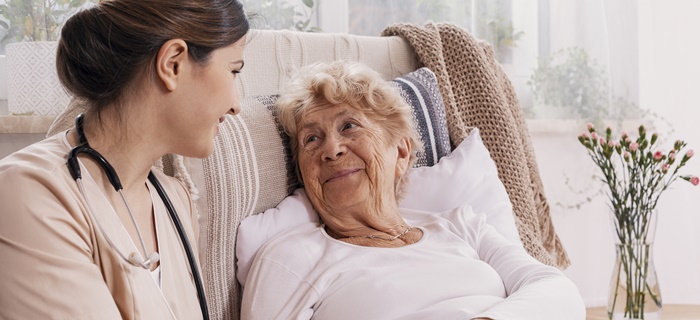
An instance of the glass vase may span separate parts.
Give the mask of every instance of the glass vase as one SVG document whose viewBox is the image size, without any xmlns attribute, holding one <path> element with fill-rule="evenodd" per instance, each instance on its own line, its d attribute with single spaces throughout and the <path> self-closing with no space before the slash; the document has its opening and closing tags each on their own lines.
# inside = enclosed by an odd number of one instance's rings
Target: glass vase
<svg viewBox="0 0 700 320">
<path fill-rule="evenodd" d="M 616 254 L 610 289 L 607 309 L 610 320 L 654 320 L 661 319 L 662 309 L 662 301 L 654 261 L 653 245 L 656 231 L 657 217 L 657 211 L 644 206 L 615 207 L 612 211 L 612 220 L 617 240 L 615 247 Z"/>
<path fill-rule="evenodd" d="M 616 246 L 616 259 L 612 277 L 608 306 L 609 319 L 616 320 L 654 320 L 661 319 L 662 309 L 662 300 L 654 264 L 652 243 L 628 244 L 618 244 Z"/>
</svg>

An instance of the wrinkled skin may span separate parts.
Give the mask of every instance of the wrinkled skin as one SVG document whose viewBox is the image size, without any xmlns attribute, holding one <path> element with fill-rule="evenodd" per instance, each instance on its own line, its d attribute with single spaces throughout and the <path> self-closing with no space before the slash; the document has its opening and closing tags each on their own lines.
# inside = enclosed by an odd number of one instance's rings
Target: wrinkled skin
<svg viewBox="0 0 700 320">
<path fill-rule="evenodd" d="M 410 144 L 406 137 L 391 142 L 380 124 L 367 116 L 362 111 L 347 104 L 314 106 L 298 123 L 299 132 L 297 138 L 299 145 L 298 161 L 303 181 L 310 200 L 324 222 L 330 235 L 339 238 L 361 236 L 371 234 L 398 234 L 405 230 L 405 222 L 399 213 L 395 191 L 395 186 L 408 167 L 410 152 Z"/>
</svg>

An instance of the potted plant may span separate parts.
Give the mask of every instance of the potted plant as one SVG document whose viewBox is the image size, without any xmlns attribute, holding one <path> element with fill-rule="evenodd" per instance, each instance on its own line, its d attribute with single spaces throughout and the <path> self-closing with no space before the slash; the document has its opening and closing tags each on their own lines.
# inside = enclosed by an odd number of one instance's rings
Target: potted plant
<svg viewBox="0 0 700 320">
<path fill-rule="evenodd" d="M 602 120 L 607 118 L 609 103 L 608 99 L 609 89 L 605 69 L 594 60 L 590 58 L 587 52 L 583 48 L 574 47 L 560 50 L 540 60 L 537 67 L 527 83 L 531 90 L 535 101 L 544 109 L 548 108 L 554 112 L 558 111 L 564 114 L 590 121 L 596 124 L 600 124 Z"/>
<path fill-rule="evenodd" d="M 267 0 L 241 0 L 247 11 L 259 14 L 265 21 L 265 25 L 259 27 L 265 29 L 292 29 L 296 31 L 309 32 L 322 32 L 320 28 L 312 24 L 313 17 L 317 6 L 313 0 L 299 0 L 301 4 L 291 4 L 287 1 Z"/>
<path fill-rule="evenodd" d="M 498 61 L 503 64 L 508 64 L 512 63 L 512 49 L 517 47 L 517 43 L 524 35 L 524 31 L 516 31 L 513 26 L 512 22 L 502 17 L 496 17 L 498 18 L 488 20 L 486 24 L 488 32 L 486 38 L 489 42 L 493 44 L 495 53 Z"/>
<path fill-rule="evenodd" d="M 9 67 L 8 108 L 12 114 L 56 115 L 68 105 L 70 98 L 63 89 L 58 80 L 55 69 L 55 61 L 56 41 L 60 33 L 60 29 L 67 18 L 88 3 L 96 2 L 94 0 L 8 0 L 0 6 L 0 26 L 5 31 L 0 40 L 0 49 L 4 49 Z"/>
</svg>

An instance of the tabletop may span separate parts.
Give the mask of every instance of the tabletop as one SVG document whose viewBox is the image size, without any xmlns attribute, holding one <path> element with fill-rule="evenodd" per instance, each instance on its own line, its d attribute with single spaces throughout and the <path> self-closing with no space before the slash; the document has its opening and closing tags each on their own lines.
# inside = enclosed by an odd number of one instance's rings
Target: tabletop
<svg viewBox="0 0 700 320">
<path fill-rule="evenodd" d="M 700 320 L 700 305 L 684 305 L 664 304 L 662 310 L 662 320 Z M 606 307 L 596 307 L 592 308 L 588 308 L 587 313 L 586 320 L 608 320 Z"/>
</svg>

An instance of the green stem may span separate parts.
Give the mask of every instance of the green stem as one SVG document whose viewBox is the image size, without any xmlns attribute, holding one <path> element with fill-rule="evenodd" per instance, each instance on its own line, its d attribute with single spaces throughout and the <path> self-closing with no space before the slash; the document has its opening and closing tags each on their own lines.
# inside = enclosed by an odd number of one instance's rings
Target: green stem
<svg viewBox="0 0 700 320">
<path fill-rule="evenodd" d="M 645 319 L 646 300 L 647 296 L 652 299 L 656 306 L 660 306 L 660 300 L 658 296 L 652 289 L 649 283 L 649 270 L 651 245 L 647 244 L 620 244 L 618 247 L 618 255 L 619 261 L 618 274 L 616 280 L 616 285 L 612 307 L 608 312 L 611 319 L 613 312 L 614 314 L 621 277 L 620 273 L 623 269 L 625 273 L 625 278 L 626 292 L 624 316 L 639 319 Z"/>
</svg>

